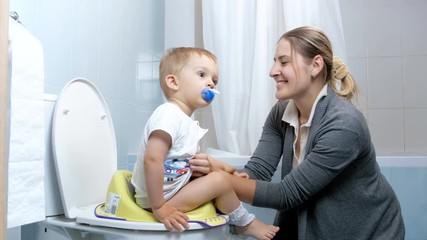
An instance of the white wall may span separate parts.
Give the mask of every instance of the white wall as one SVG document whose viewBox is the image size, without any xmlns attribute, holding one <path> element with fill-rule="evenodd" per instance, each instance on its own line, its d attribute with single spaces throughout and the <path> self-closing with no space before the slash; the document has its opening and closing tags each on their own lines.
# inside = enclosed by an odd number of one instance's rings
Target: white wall
<svg viewBox="0 0 427 240">
<path fill-rule="evenodd" d="M 425 25 L 427 21 L 427 0 L 340 0 L 346 40 L 347 55 L 349 60 L 348 65 L 360 85 L 362 91 L 365 110 L 374 143 L 378 154 L 409 153 L 427 154 L 427 129 L 424 125 L 427 121 L 427 45 L 425 41 L 427 37 L 427 29 Z"/>
</svg>

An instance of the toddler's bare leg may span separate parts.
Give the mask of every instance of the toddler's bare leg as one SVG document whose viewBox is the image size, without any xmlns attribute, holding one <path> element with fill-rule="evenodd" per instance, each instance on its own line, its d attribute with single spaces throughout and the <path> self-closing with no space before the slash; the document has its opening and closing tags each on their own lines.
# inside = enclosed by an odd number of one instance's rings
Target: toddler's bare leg
<svg viewBox="0 0 427 240">
<path fill-rule="evenodd" d="M 236 226 L 236 232 L 243 235 L 253 236 L 258 239 L 267 240 L 272 238 L 279 229 L 278 227 L 265 224 L 260 221 L 255 219 L 253 215 L 249 213 L 243 207 L 235 192 L 226 172 L 221 172 L 217 171 L 196 179 L 190 182 L 185 186 L 172 198 L 167 202 L 182 212 L 188 212 L 209 201 L 215 199 L 216 206 L 222 213 L 230 215 L 230 224 L 236 225 L 237 224 L 241 226 Z"/>
<path fill-rule="evenodd" d="M 227 214 L 238 208 L 240 201 L 234 191 L 232 186 L 228 180 L 223 174 L 227 174 L 228 173 L 217 172 L 213 172 L 205 176 L 192 180 L 186 185 L 173 197 L 167 202 L 182 212 L 188 212 L 209 201 L 215 199 L 216 206 L 222 213 Z"/>
</svg>

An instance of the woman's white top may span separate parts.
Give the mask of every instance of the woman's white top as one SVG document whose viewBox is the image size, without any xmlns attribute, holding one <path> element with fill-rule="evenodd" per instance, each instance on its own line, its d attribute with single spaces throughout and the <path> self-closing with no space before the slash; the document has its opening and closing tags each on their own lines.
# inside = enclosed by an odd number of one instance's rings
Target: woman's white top
<svg viewBox="0 0 427 240">
<path fill-rule="evenodd" d="M 283 115 L 282 120 L 289 123 L 290 125 L 294 127 L 295 135 L 295 139 L 293 145 L 293 150 L 294 154 L 293 159 L 293 169 L 297 166 L 302 162 L 305 157 L 307 139 L 311 125 L 312 119 L 318 102 L 322 97 L 327 95 L 327 84 L 325 84 L 319 93 L 316 99 L 313 104 L 308 121 L 300 126 L 298 118 L 298 110 L 293 100 L 291 99 L 288 104 L 287 108 L 285 110 Z M 300 141 L 299 152 L 296 151 L 296 142 L 299 135 Z"/>
</svg>

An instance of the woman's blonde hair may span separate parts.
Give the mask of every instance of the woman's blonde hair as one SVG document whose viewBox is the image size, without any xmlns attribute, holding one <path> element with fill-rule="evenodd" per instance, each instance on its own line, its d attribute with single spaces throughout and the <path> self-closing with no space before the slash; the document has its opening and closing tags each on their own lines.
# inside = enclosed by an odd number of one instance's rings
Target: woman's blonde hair
<svg viewBox="0 0 427 240">
<path fill-rule="evenodd" d="M 347 70 L 346 65 L 342 63 L 340 59 L 334 56 L 331 43 L 325 33 L 319 29 L 308 26 L 296 28 L 283 34 L 279 40 L 284 39 L 289 41 L 293 51 L 297 52 L 307 59 L 312 59 L 319 54 L 323 59 L 324 63 L 323 72 L 323 78 L 338 95 L 353 102 L 357 101 L 358 90 L 357 85 L 352 76 Z"/>
<path fill-rule="evenodd" d="M 168 99 L 168 92 L 165 79 L 167 75 L 172 74 L 177 75 L 181 70 L 188 62 L 192 55 L 197 54 L 201 56 L 205 56 L 212 60 L 212 61 L 216 63 L 216 56 L 212 53 L 205 49 L 200 48 L 188 47 L 179 47 L 173 48 L 167 50 L 162 58 L 160 62 L 159 69 L 159 75 L 160 85 L 163 92 Z"/>
</svg>

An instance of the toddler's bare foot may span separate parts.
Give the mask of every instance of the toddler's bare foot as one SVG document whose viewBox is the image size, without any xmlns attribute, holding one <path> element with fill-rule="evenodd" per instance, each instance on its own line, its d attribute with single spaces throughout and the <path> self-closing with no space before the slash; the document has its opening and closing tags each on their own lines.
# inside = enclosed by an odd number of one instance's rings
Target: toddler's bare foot
<svg viewBox="0 0 427 240">
<path fill-rule="evenodd" d="M 256 219 L 253 221 L 245 226 L 235 226 L 235 232 L 241 235 L 251 236 L 259 240 L 268 240 L 272 239 L 279 230 L 279 227 L 272 225 L 268 225 Z"/>
</svg>

